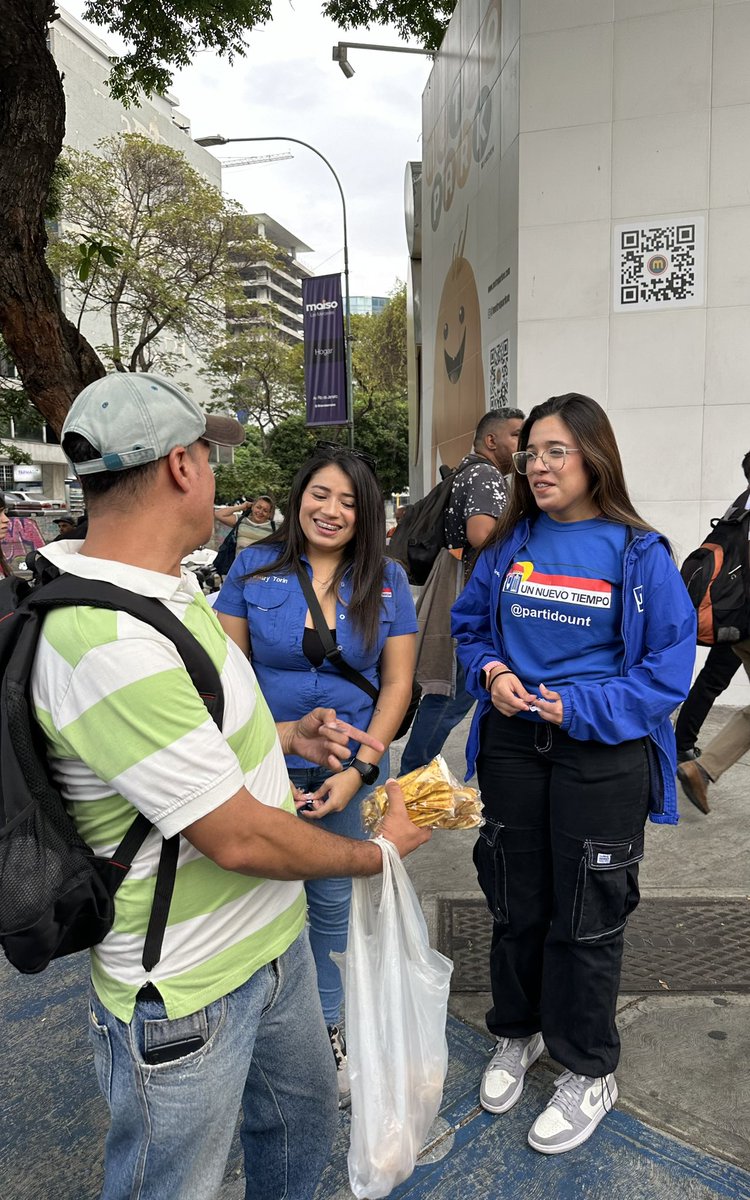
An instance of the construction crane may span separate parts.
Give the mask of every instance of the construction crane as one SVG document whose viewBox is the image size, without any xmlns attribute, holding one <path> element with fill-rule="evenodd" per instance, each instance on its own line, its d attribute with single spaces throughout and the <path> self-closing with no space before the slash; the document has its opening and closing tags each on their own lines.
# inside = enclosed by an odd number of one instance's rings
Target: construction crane
<svg viewBox="0 0 750 1200">
<path fill-rule="evenodd" d="M 251 165 L 268 162 L 291 159 L 295 156 L 289 152 L 279 153 L 247 157 L 232 157 L 221 159 L 222 167 L 237 167 L 247 165 Z"/>
</svg>

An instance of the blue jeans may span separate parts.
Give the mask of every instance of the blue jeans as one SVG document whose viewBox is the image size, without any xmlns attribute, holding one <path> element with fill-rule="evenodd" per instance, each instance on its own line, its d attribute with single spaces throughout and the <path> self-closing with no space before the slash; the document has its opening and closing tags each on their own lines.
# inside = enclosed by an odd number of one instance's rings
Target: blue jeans
<svg viewBox="0 0 750 1200">
<path fill-rule="evenodd" d="M 456 684 L 454 697 L 435 694 L 428 694 L 422 697 L 411 731 L 409 739 L 402 753 L 399 775 L 404 775 L 430 762 L 442 749 L 446 739 L 452 730 L 467 715 L 476 701 L 466 690 L 465 675 L 461 662 L 456 660 Z"/>
<path fill-rule="evenodd" d="M 169 1021 L 161 1000 L 138 1001 L 129 1026 L 107 1011 L 92 990 L 88 1022 L 99 1086 L 110 1109 L 111 1123 L 105 1146 L 105 1180 L 100 1200 L 212 1200 L 220 1188 L 240 1108 L 243 1114 L 241 1130 L 246 1180 L 245 1200 L 311 1200 L 328 1159 L 338 1117 L 335 1063 L 315 995 L 315 973 L 307 936 L 304 931 L 281 957 L 258 970 L 244 985 L 192 1015 Z M 174 1061 L 151 1065 L 145 1062 L 144 1049 L 193 1038 L 206 1043 Z"/>
<path fill-rule="evenodd" d="M 305 885 L 307 895 L 310 941 L 317 971 L 318 989 L 326 1025 L 339 1024 L 343 999 L 343 988 L 339 968 L 330 957 L 331 951 L 339 953 L 346 949 L 351 898 L 351 877 L 308 880 Z M 331 833 L 361 840 L 368 836 L 363 826 L 361 812 L 362 801 L 373 789 L 383 783 L 389 777 L 390 769 L 389 756 L 387 752 L 381 760 L 379 775 L 375 785 L 362 785 L 343 811 L 330 814 L 316 823 Z M 289 770 L 290 780 L 304 791 L 315 791 L 332 772 L 319 767 Z"/>
</svg>

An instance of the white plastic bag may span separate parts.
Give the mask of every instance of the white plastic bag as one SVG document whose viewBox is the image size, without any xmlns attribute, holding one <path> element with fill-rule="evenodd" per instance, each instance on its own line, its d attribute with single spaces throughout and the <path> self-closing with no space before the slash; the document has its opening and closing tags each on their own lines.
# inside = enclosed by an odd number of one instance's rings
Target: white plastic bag
<svg viewBox="0 0 750 1200">
<path fill-rule="evenodd" d="M 351 1138 L 348 1160 L 350 1187 L 357 1200 L 376 1200 L 387 1195 L 413 1172 L 416 1159 L 439 1109 L 448 1061 L 446 1026 L 449 986 L 453 963 L 429 946 L 427 927 L 413 886 L 394 846 L 383 838 L 375 839 L 383 852 L 383 877 L 353 880 L 345 975 L 347 1053 L 351 1090 Z"/>
</svg>

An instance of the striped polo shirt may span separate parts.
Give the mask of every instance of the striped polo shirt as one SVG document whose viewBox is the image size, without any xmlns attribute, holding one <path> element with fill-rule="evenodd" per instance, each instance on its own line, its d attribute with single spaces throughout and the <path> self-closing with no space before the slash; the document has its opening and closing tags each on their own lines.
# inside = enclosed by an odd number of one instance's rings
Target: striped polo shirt
<svg viewBox="0 0 750 1200">
<path fill-rule="evenodd" d="M 243 786 L 262 803 L 294 813 L 288 776 L 275 725 L 247 659 L 225 635 L 191 573 L 178 577 L 78 554 L 81 542 L 58 542 L 42 552 L 63 572 L 103 580 L 163 602 L 201 642 L 220 674 L 224 697 L 223 737 L 208 714 L 173 643 L 146 624 L 123 613 L 79 606 L 52 611 L 45 619 L 32 675 L 33 709 L 45 735 L 51 770 L 82 836 L 98 855 L 111 855 L 134 819 L 134 807 L 155 824 L 116 895 L 114 926 L 103 942 L 92 950 L 92 981 L 102 1003 L 122 1021 L 131 1020 L 137 990 L 149 979 L 157 985 L 171 1019 L 192 1013 L 242 985 L 256 970 L 284 952 L 302 930 L 306 914 L 302 883 L 262 879 L 224 870 L 182 838 L 174 891 L 160 961 L 149 975 L 141 962 L 162 838 L 177 834 L 227 801 Z"/>
</svg>

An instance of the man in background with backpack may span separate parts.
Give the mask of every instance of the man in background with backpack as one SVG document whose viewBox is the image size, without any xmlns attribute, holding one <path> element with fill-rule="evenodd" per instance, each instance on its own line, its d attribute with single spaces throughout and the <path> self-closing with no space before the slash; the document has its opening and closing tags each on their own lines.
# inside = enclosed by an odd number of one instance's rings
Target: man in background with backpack
<svg viewBox="0 0 750 1200">
<path fill-rule="evenodd" d="M 437 559 L 417 607 L 420 623 L 417 675 L 424 692 L 400 765 L 400 774 L 404 775 L 432 760 L 441 750 L 448 735 L 470 710 L 475 701 L 466 690 L 463 670 L 455 656 L 449 635 L 451 606 L 468 574 L 477 551 L 492 531 L 505 505 L 512 458 L 525 417 L 520 408 L 487 412 L 477 425 L 472 451 L 459 463 L 443 516 L 445 546 L 462 561 L 463 570 L 452 570 L 444 552 Z M 424 663 L 420 650 L 430 643 L 448 647 L 441 663 Z M 444 624 L 448 632 L 445 638 L 435 635 Z"/>
<path fill-rule="evenodd" d="M 191 573 L 180 570 L 181 557 L 212 533 L 214 487 L 209 444 L 240 445 L 243 428 L 231 418 L 208 416 L 177 386 L 156 375 L 117 373 L 87 386 L 75 401 L 63 427 L 62 444 L 82 483 L 90 519 L 86 541 L 51 544 L 42 553 L 60 572 L 90 581 L 105 580 L 135 594 L 159 600 L 202 645 L 218 671 L 224 712 L 220 731 L 195 687 L 172 640 L 127 612 L 84 606 L 56 608 L 45 617 L 32 672 L 33 709 L 44 736 L 51 771 L 82 837 L 96 854 L 111 858 L 139 810 L 154 825 L 115 896 L 115 924 L 93 952 L 89 1026 L 99 1083 L 111 1113 L 102 1197 L 160 1200 L 168 1196 L 210 1200 L 220 1187 L 240 1107 L 248 1195 L 268 1200 L 283 1195 L 312 1198 L 337 1126 L 336 1069 L 320 1006 L 306 929 L 302 878 L 376 874 L 382 867 L 380 847 L 331 835 L 297 819 L 283 754 L 293 752 L 336 769 L 351 755 L 351 740 L 382 748 L 322 708 L 297 721 L 275 725 L 247 660 L 223 632 Z M 427 838 L 408 819 L 398 787 L 388 784 L 391 806 L 383 833 L 404 855 Z M 161 897 L 158 866 L 162 845 L 180 834 L 173 892 Z M 157 902 L 169 911 L 159 952 L 150 966 L 146 949 Z"/>
<path fill-rule="evenodd" d="M 703 813 L 709 813 L 708 791 L 710 784 L 715 781 L 750 749 L 750 706 L 737 711 L 703 752 L 695 745 L 698 733 L 715 700 L 728 686 L 741 664 L 750 678 L 750 639 L 739 642 L 717 642 L 711 646 L 703 668 L 695 680 L 688 696 L 681 706 L 675 727 L 678 758 L 678 779 L 687 798 Z M 729 511 L 750 509 L 750 451 L 744 457 L 741 464 L 748 486 L 735 500 Z"/>
</svg>

